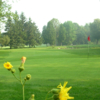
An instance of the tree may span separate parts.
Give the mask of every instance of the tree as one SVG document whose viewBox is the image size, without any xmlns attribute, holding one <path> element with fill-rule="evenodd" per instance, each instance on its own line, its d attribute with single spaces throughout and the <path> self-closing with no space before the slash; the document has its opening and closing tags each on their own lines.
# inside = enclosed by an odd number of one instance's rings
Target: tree
<svg viewBox="0 0 100 100">
<path fill-rule="evenodd" d="M 19 19 L 19 16 L 17 12 L 15 12 L 15 16 L 13 13 L 13 18 L 9 17 L 7 21 L 5 30 L 7 31 L 7 34 L 10 38 L 10 49 L 14 47 L 15 48 L 22 47 L 23 43 L 24 45 L 23 34 L 23 25 Z"/>
<path fill-rule="evenodd" d="M 20 16 L 20 20 L 23 25 L 23 28 L 26 22 L 26 18 L 23 12 L 22 12 Z"/>
<path fill-rule="evenodd" d="M 26 45 L 29 45 L 29 47 L 33 46 L 35 42 L 34 39 L 34 24 L 32 22 L 31 18 L 28 19 L 30 20 L 26 22 L 25 25 L 26 38 L 25 42 L 26 40 Z"/>
<path fill-rule="evenodd" d="M 23 43 L 24 45 L 24 38 L 23 40 L 24 35 L 23 28 L 23 23 L 21 21 L 19 16 L 17 12 L 15 12 L 15 16 L 13 18 L 14 23 L 13 28 L 14 40 L 15 40 L 14 43 L 13 47 L 15 48 L 19 48 L 24 47 Z"/>
<path fill-rule="evenodd" d="M 55 18 L 51 19 L 53 20 L 50 20 L 53 26 L 53 27 L 55 30 L 56 35 L 55 36 L 55 45 L 57 45 L 57 42 L 58 32 L 60 24 L 59 20 Z"/>
<path fill-rule="evenodd" d="M 57 39 L 59 44 L 60 42 L 61 46 L 62 44 L 66 38 L 66 30 L 64 26 L 62 25 L 64 24 L 60 24 L 59 30 L 58 33 L 58 38 Z"/>
<path fill-rule="evenodd" d="M 34 46 L 35 48 L 35 45 L 41 44 L 41 36 L 39 31 L 37 27 L 34 22 L 33 23 L 30 17 L 28 22 L 26 22 L 25 27 L 25 31 L 27 35 L 25 36 L 27 37 L 26 40 L 27 41 L 26 44 L 30 46 L 28 47 L 33 47 Z"/>
<path fill-rule="evenodd" d="M 85 39 L 84 40 L 86 44 L 88 43 L 87 38 L 89 35 L 90 37 L 90 24 L 88 24 L 86 23 L 84 27 L 85 33 Z"/>
<path fill-rule="evenodd" d="M 4 22 L 5 20 L 5 18 L 9 17 L 7 16 L 11 14 L 11 10 L 10 12 L 11 8 L 11 4 L 10 6 L 7 2 L 9 2 L 5 0 L 4 2 L 4 0 L 0 0 L 0 22 Z"/>
<path fill-rule="evenodd" d="M 50 20 L 47 25 L 47 29 L 46 33 L 47 35 L 46 39 L 47 39 L 49 44 L 52 45 L 54 45 L 56 40 L 55 36 L 56 38 L 56 33 L 52 23 Z"/>
<path fill-rule="evenodd" d="M 75 39 L 76 43 L 77 44 L 85 44 L 87 40 L 87 39 L 84 27 L 82 26 L 80 26 L 77 32 L 76 37 L 76 41 Z"/>
<path fill-rule="evenodd" d="M 76 23 L 74 23 L 74 24 L 76 28 L 76 37 L 74 41 L 73 40 L 73 44 L 86 44 L 87 42 L 87 37 L 89 34 L 89 25 L 87 24 L 84 26 L 80 26 Z"/>
<path fill-rule="evenodd" d="M 48 37 L 47 30 L 47 26 L 43 26 L 42 36 L 43 40 L 43 43 L 46 44 L 48 43 Z"/>
<path fill-rule="evenodd" d="M 16 11 L 14 15 L 13 13 L 13 17 L 9 17 L 8 19 L 5 28 L 6 26 L 5 30 L 7 31 L 6 34 L 7 35 L 10 37 L 10 48 L 20 48 L 24 47 L 25 43 L 26 45 L 30 45 L 28 46 L 30 47 L 34 46 L 35 48 L 35 45 L 41 44 L 41 35 L 37 27 L 34 22 L 33 23 L 30 17 L 28 22 L 27 20 L 26 22 L 26 18 L 23 13 L 21 13 L 20 17 Z"/>
<path fill-rule="evenodd" d="M 49 21 L 51 21 L 53 26 L 55 30 L 56 31 L 57 31 L 60 25 L 60 23 L 58 19 L 54 18 L 51 20 Z"/>
<path fill-rule="evenodd" d="M 24 45 L 26 41 L 27 32 L 26 34 L 26 32 L 25 25 L 27 21 L 25 16 L 23 12 L 22 12 L 19 19 L 21 30 L 19 34 L 19 35 L 21 38 L 22 42 L 21 42 L 24 47 L 23 43 Z"/>
<path fill-rule="evenodd" d="M 10 5 L 6 2 L 9 2 L 5 0 L 4 2 L 4 0 L 0 0 L 0 33 L 1 35 L 1 31 L 2 23 L 4 23 L 8 17 L 8 15 L 11 15 L 11 5 Z"/>
<path fill-rule="evenodd" d="M 0 38 L 0 42 L 1 46 L 5 46 L 9 45 L 10 39 L 7 35 L 2 35 Z"/>
<path fill-rule="evenodd" d="M 9 42 L 10 46 L 10 50 L 12 48 L 15 40 L 14 40 L 13 27 L 14 23 L 13 25 L 11 17 L 9 17 L 6 23 L 5 29 L 6 33 L 9 37 L 10 39 L 10 44 Z"/>
<path fill-rule="evenodd" d="M 64 43 L 67 44 L 71 44 L 76 38 L 76 28 L 74 24 L 75 23 L 70 22 L 72 21 L 68 21 L 64 23 L 63 26 L 65 27 L 66 31 L 66 39 Z"/>
<path fill-rule="evenodd" d="M 98 45 L 98 41 L 100 40 L 100 19 L 95 19 L 93 23 L 90 23 L 90 32 L 92 39 L 94 39 Z"/>
<path fill-rule="evenodd" d="M 41 34 L 36 25 L 35 37 L 36 45 L 38 45 L 42 44 L 42 39 Z M 35 45 L 34 46 L 35 48 Z"/>
<path fill-rule="evenodd" d="M 47 25 L 48 26 L 43 26 L 42 36 L 43 40 L 43 43 L 48 44 L 49 43 L 51 45 L 55 45 L 56 39 L 56 31 L 53 25 L 53 22 L 51 21 L 49 21 Z"/>
</svg>

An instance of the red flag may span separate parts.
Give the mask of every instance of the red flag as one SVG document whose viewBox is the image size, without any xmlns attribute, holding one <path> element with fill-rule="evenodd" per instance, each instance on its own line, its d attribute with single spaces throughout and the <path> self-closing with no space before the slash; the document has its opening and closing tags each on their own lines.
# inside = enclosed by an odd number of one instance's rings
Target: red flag
<svg viewBox="0 0 100 100">
<path fill-rule="evenodd" d="M 90 41 L 90 36 L 88 36 L 87 40 Z"/>
</svg>

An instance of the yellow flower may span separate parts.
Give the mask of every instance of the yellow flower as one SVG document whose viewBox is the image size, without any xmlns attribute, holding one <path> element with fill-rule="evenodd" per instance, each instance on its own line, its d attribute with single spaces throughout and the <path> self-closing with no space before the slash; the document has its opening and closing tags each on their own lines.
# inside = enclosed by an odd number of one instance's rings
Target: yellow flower
<svg viewBox="0 0 100 100">
<path fill-rule="evenodd" d="M 23 56 L 21 59 L 23 64 L 24 62 L 25 64 L 26 57 Z"/>
<path fill-rule="evenodd" d="M 8 63 L 4 63 L 4 67 L 7 69 L 11 69 L 13 66 L 9 63 L 11 62 L 6 62 Z"/>
<path fill-rule="evenodd" d="M 62 86 L 60 82 L 60 85 L 57 86 L 57 88 L 60 88 L 59 97 L 60 100 L 63 100 L 74 99 L 74 97 L 70 97 L 68 91 L 73 87 L 70 86 L 69 88 L 65 88 L 68 82 L 65 82 L 63 86 Z"/>
</svg>

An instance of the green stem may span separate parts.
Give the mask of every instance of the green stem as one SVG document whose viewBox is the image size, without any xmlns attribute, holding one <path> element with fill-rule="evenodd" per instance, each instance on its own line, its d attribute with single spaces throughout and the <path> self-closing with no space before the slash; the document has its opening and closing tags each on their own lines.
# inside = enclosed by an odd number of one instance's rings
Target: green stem
<svg viewBox="0 0 100 100">
<path fill-rule="evenodd" d="M 46 100 L 50 99 L 50 100 L 54 98 L 52 97 L 44 99 Z"/>
<path fill-rule="evenodd" d="M 19 81 L 20 81 L 15 75 L 13 72 L 13 76 Z"/>
<path fill-rule="evenodd" d="M 25 85 L 25 82 L 27 81 L 24 81 L 23 85 Z"/>
<path fill-rule="evenodd" d="M 24 85 L 21 78 L 21 71 L 20 74 L 20 79 L 17 78 L 13 72 L 13 75 L 17 80 L 21 82 L 23 90 L 23 100 L 25 100 L 24 91 L 24 86 L 26 81 L 25 80 Z"/>
<path fill-rule="evenodd" d="M 24 91 L 24 85 L 22 85 L 23 91 L 23 100 L 25 100 Z"/>
<path fill-rule="evenodd" d="M 24 91 L 24 87 L 25 81 L 23 84 L 21 76 L 21 72 L 19 73 L 20 79 L 20 81 L 22 85 L 23 93 L 23 100 L 25 100 Z"/>
<path fill-rule="evenodd" d="M 23 86 L 23 84 L 21 76 L 21 72 L 19 73 L 20 79 L 20 81 Z"/>
<path fill-rule="evenodd" d="M 48 100 L 47 99 L 48 94 L 52 91 L 49 91 L 46 96 L 46 99 L 44 100 Z"/>
</svg>

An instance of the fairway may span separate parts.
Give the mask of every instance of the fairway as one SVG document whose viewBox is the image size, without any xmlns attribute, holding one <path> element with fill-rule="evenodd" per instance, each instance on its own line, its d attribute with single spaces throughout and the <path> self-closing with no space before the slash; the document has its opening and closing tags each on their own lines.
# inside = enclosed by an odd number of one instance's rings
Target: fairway
<svg viewBox="0 0 100 100">
<path fill-rule="evenodd" d="M 18 66 L 19 68 L 21 62 L 20 58 L 23 56 L 27 57 L 25 64 L 25 69 L 22 73 L 22 77 L 23 79 L 26 75 L 27 74 L 31 74 L 32 77 L 31 80 L 27 81 L 25 87 L 25 100 L 29 100 L 27 99 L 32 95 L 30 94 L 35 94 L 35 100 L 45 100 L 45 97 L 48 92 L 49 91 L 53 88 L 56 88 L 61 82 L 62 84 L 66 81 L 68 81 L 67 87 L 72 86 L 72 88 L 69 92 L 69 95 L 75 98 L 73 99 L 76 100 L 100 100 L 100 47 L 90 49 L 90 53 L 88 56 L 88 51 L 86 48 L 82 48 L 76 49 L 78 48 L 70 49 L 60 49 L 49 47 L 44 47 L 40 48 L 35 48 L 15 49 L 11 49 L 13 50 L 7 49 L 1 49 L 0 52 L 0 100 L 22 100 L 22 88 L 20 84 L 13 76 L 10 72 L 3 67 L 3 64 L 8 61 L 11 62 L 11 63 L 16 70 L 15 76 L 19 76 L 18 70 Z M 51 93 L 49 96 L 52 95 Z"/>
</svg>

